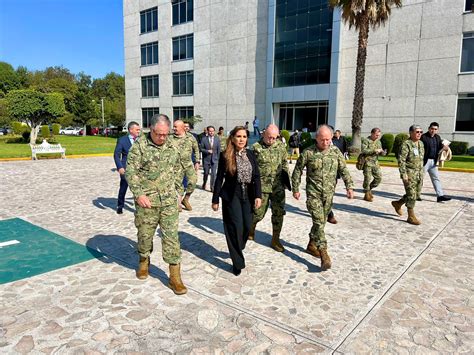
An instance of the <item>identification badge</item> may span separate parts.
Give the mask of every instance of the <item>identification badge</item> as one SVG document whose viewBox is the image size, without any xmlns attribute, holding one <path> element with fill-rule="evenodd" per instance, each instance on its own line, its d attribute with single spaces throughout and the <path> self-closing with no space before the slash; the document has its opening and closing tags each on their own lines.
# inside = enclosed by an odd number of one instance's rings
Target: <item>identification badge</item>
<svg viewBox="0 0 474 355">
<path fill-rule="evenodd" d="M 415 156 L 418 156 L 419 154 L 418 148 L 414 148 L 413 152 Z"/>
</svg>

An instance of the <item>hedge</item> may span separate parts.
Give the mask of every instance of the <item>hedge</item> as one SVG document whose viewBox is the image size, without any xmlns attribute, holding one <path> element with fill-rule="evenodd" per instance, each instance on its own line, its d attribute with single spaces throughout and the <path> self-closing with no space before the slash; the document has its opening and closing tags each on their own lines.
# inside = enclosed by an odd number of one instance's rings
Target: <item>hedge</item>
<svg viewBox="0 0 474 355">
<path fill-rule="evenodd" d="M 301 134 L 301 138 L 300 142 L 301 150 L 303 150 L 309 147 L 314 144 L 314 141 L 311 135 L 311 133 L 307 132 L 302 132 Z"/>
<path fill-rule="evenodd" d="M 61 126 L 61 125 L 57 123 L 53 123 L 55 124 L 52 124 L 52 134 L 55 135 L 59 135 L 60 130 Z"/>
<path fill-rule="evenodd" d="M 42 125 L 41 128 L 41 136 L 44 138 L 49 138 L 50 134 L 49 126 L 47 125 Z"/>
<path fill-rule="evenodd" d="M 467 153 L 469 144 L 467 143 L 469 142 L 456 141 L 452 141 L 450 145 L 450 148 L 453 155 L 464 155 Z"/>
<path fill-rule="evenodd" d="M 393 134 L 387 133 L 382 135 L 381 140 L 382 148 L 385 149 L 386 149 L 387 153 L 388 154 L 392 153 L 395 138 Z"/>
<path fill-rule="evenodd" d="M 409 135 L 406 133 L 400 133 L 396 135 L 393 146 L 393 151 L 398 160 L 399 153 L 403 142 L 409 138 Z"/>
<path fill-rule="evenodd" d="M 281 130 L 280 134 L 285 140 L 287 148 L 288 148 L 289 141 L 290 135 L 288 131 L 286 130 Z"/>
</svg>

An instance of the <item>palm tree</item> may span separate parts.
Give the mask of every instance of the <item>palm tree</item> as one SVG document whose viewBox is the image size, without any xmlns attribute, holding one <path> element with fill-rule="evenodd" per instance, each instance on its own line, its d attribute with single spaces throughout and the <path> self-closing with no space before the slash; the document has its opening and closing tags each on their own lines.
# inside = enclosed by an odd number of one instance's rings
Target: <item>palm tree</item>
<svg viewBox="0 0 474 355">
<path fill-rule="evenodd" d="M 348 24 L 350 28 L 354 27 L 359 33 L 356 72 L 355 88 L 353 104 L 352 121 L 352 148 L 360 151 L 361 141 L 361 127 L 363 119 L 364 89 L 365 69 L 369 31 L 369 27 L 375 29 L 386 22 L 391 12 L 393 6 L 402 7 L 402 0 L 329 0 L 329 3 L 332 8 L 337 7 L 341 9 L 341 16 L 344 23 Z"/>
</svg>

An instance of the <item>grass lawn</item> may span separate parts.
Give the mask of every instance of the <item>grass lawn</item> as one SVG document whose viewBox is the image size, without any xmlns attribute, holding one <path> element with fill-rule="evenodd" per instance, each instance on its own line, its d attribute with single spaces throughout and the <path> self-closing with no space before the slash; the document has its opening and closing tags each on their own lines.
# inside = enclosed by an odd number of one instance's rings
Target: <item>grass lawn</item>
<svg viewBox="0 0 474 355">
<path fill-rule="evenodd" d="M 113 138 L 98 136 L 69 136 L 61 135 L 55 137 L 56 141 L 62 145 L 62 147 L 66 148 L 66 155 L 96 154 L 113 153 L 116 144 L 117 138 Z M 29 144 L 19 143 L 6 143 L 6 139 L 12 136 L 0 136 L 0 158 L 8 158 L 31 157 L 31 150 Z M 48 154 L 43 157 L 54 157 L 56 154 Z M 58 158 L 61 154 L 57 154 Z"/>
<path fill-rule="evenodd" d="M 444 167 L 449 168 L 471 169 L 474 170 L 474 156 L 469 156 L 466 155 L 462 156 L 453 156 L 451 161 L 445 162 Z M 394 154 L 391 154 L 387 156 L 383 156 L 379 157 L 379 163 L 385 163 L 397 165 L 397 160 Z M 357 159 L 352 158 L 349 160 L 355 162 Z"/>
<path fill-rule="evenodd" d="M 465 156 L 453 156 L 452 160 L 445 163 L 444 167 L 448 168 L 469 169 L 474 171 L 474 156 L 463 155 Z M 398 165 L 394 153 L 387 156 L 383 156 L 379 157 L 379 163 L 396 166 Z M 354 163 L 356 162 L 356 158 L 352 158 L 348 161 Z M 296 160 L 296 156 L 293 156 L 291 159 Z"/>
</svg>

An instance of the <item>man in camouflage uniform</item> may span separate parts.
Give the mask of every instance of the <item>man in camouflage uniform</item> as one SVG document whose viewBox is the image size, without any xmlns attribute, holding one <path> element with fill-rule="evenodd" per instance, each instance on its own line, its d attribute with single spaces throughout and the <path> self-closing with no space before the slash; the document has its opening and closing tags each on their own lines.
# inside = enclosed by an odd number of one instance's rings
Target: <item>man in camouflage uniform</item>
<svg viewBox="0 0 474 355">
<path fill-rule="evenodd" d="M 335 185 L 336 175 L 339 173 L 345 184 L 348 198 L 352 199 L 354 195 L 353 190 L 353 182 L 345 163 L 345 159 L 339 149 L 331 144 L 333 133 L 331 128 L 327 125 L 321 125 L 316 132 L 316 145 L 306 149 L 299 157 L 292 175 L 292 183 L 293 197 L 298 200 L 300 199 L 300 193 L 299 191 L 303 169 L 306 167 L 306 181 L 307 207 L 312 219 L 312 227 L 309 235 L 310 239 L 306 251 L 312 255 L 321 259 L 321 269 L 324 271 L 331 267 L 331 260 L 327 251 L 327 241 L 325 236 L 324 229 L 328 214 L 332 207 L 333 196 L 335 191 Z"/>
<path fill-rule="evenodd" d="M 381 131 L 379 128 L 373 128 L 369 137 L 362 139 L 362 144 L 361 153 L 365 158 L 365 162 L 363 168 L 363 172 L 364 180 L 363 185 L 364 193 L 364 201 L 373 202 L 373 196 L 371 190 L 379 185 L 382 179 L 381 169 L 378 163 L 378 155 L 385 155 L 380 141 Z"/>
<path fill-rule="evenodd" d="M 285 213 L 284 207 L 285 205 L 285 188 L 282 181 L 282 175 L 283 171 L 288 175 L 288 166 L 286 145 L 277 139 L 279 135 L 279 130 L 276 125 L 270 124 L 265 130 L 260 141 L 253 144 L 253 148 L 260 171 L 262 191 L 262 203 L 260 207 L 254 210 L 252 226 L 249 235 L 249 240 L 254 240 L 255 232 L 257 223 L 263 219 L 271 202 L 272 224 L 273 229 L 271 245 L 273 249 L 282 253 L 284 249 L 279 240 Z"/>
<path fill-rule="evenodd" d="M 399 216 L 403 215 L 401 208 L 405 203 L 408 211 L 408 217 L 407 222 L 414 225 L 422 224 L 416 217 L 414 212 L 415 202 L 420 197 L 423 180 L 423 168 L 424 146 L 420 139 L 423 132 L 419 125 L 413 125 L 409 128 L 410 138 L 403 142 L 398 159 L 400 175 L 405 188 L 405 195 L 398 201 L 393 201 L 392 205 Z"/>
<path fill-rule="evenodd" d="M 178 209 L 176 201 L 177 193 L 182 181 L 181 174 L 177 174 L 185 165 L 181 157 L 179 149 L 168 139 L 170 123 L 166 115 L 154 115 L 150 122 L 150 132 L 142 136 L 140 140 L 132 146 L 128 157 L 126 177 L 135 199 L 135 224 L 138 230 L 138 243 L 139 265 L 136 276 L 140 279 L 147 279 L 149 271 L 150 255 L 153 249 L 153 240 L 158 224 L 161 229 L 163 260 L 169 264 L 170 274 L 169 286 L 175 294 L 183 294 L 188 291 L 181 280 L 180 269 L 181 253 L 178 232 Z"/>
<path fill-rule="evenodd" d="M 182 197 L 184 193 L 184 189 L 182 184 L 180 185 L 178 201 L 178 208 L 181 212 L 181 204 L 189 211 L 193 210 L 191 204 L 190 206 L 189 198 L 194 191 L 197 180 L 197 176 L 196 172 L 199 168 L 200 163 L 198 160 L 193 164 L 192 158 L 193 152 L 195 157 L 199 157 L 199 148 L 196 140 L 193 135 L 185 130 L 185 123 L 181 120 L 176 120 L 173 124 L 173 129 L 174 133 L 170 138 L 173 144 L 179 149 L 185 163 L 185 169 L 181 173 L 181 182 L 186 175 L 187 181 L 186 193 L 183 199 Z"/>
</svg>

